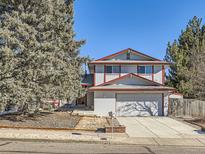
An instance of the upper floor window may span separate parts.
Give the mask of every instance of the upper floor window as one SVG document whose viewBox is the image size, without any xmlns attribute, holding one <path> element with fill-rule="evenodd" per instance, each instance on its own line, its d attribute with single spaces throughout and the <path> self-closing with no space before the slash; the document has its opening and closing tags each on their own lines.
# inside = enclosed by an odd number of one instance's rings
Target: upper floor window
<svg viewBox="0 0 205 154">
<path fill-rule="evenodd" d="M 152 66 L 149 65 L 145 66 L 140 65 L 139 67 L 138 65 L 137 72 L 140 74 L 152 74 Z"/>
<path fill-rule="evenodd" d="M 120 67 L 118 66 L 106 66 L 106 73 L 119 73 L 120 71 Z"/>
<path fill-rule="evenodd" d="M 145 73 L 148 74 L 152 74 L 153 73 L 152 70 L 152 66 L 149 65 L 145 67 Z"/>
<path fill-rule="evenodd" d="M 106 73 L 112 73 L 112 66 L 106 66 Z"/>
<path fill-rule="evenodd" d="M 138 66 L 137 68 L 137 72 L 140 74 L 145 74 L 145 66 Z"/>
<path fill-rule="evenodd" d="M 113 66 L 113 73 L 120 73 L 120 67 L 118 66 Z"/>
</svg>

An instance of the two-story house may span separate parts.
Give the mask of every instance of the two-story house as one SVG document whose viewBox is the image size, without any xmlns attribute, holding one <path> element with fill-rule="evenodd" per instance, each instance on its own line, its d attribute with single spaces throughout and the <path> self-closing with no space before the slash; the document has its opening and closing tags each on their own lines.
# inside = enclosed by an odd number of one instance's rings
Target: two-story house
<svg viewBox="0 0 205 154">
<path fill-rule="evenodd" d="M 89 86 L 87 96 L 87 105 L 93 108 L 95 114 L 103 116 L 107 116 L 110 111 L 114 113 L 118 116 L 134 116 L 138 115 L 142 116 L 151 115 L 161 115 L 159 116 L 167 115 L 168 103 L 168 97 L 175 89 L 164 85 L 165 79 L 165 70 L 169 65 L 169 63 L 160 60 L 144 54 L 129 48 L 124 50 L 91 62 L 88 64 L 89 70 L 91 75 L 88 75 L 89 79 L 89 83 L 86 84 Z"/>
</svg>

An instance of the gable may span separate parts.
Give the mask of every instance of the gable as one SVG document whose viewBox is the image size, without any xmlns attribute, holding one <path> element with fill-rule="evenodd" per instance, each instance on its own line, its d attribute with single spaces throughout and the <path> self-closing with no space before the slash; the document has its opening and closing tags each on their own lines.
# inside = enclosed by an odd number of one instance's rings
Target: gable
<svg viewBox="0 0 205 154">
<path fill-rule="evenodd" d="M 161 61 L 157 59 L 142 53 L 129 48 L 124 50 L 123 50 L 119 52 L 113 54 L 102 58 L 95 61 Z"/>
<path fill-rule="evenodd" d="M 125 85 L 136 86 L 158 86 L 162 84 L 160 84 L 155 82 L 139 76 L 131 73 L 132 74 L 128 74 L 121 77 L 120 78 L 109 81 L 98 86 L 116 85 L 119 86 Z"/>
<path fill-rule="evenodd" d="M 137 77 L 131 78 L 132 77 L 127 77 L 123 79 L 115 82 L 111 84 L 118 85 L 128 85 L 143 86 L 147 86 L 154 85 L 154 84 L 140 78 L 135 78 Z"/>
<path fill-rule="evenodd" d="M 136 54 L 132 52 L 130 52 L 130 59 L 127 59 L 127 52 L 125 52 L 125 53 L 117 55 L 109 59 L 106 60 L 114 61 L 112 60 L 117 61 L 125 60 L 136 61 L 143 61 L 152 60 L 150 59 L 149 59 L 138 54 Z"/>
</svg>

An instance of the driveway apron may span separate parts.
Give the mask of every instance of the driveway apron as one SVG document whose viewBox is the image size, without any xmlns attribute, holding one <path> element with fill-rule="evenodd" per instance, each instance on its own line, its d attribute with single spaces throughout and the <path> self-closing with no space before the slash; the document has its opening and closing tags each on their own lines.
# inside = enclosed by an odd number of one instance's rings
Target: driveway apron
<svg viewBox="0 0 205 154">
<path fill-rule="evenodd" d="M 131 137 L 142 137 L 161 138 L 173 138 L 198 137 L 205 137 L 205 134 L 201 135 L 202 134 L 197 134 L 196 128 L 190 126 L 186 124 L 170 118 L 168 117 L 117 117 L 117 118 L 120 123 L 121 124 L 126 126 L 126 130 L 127 134 Z"/>
<path fill-rule="evenodd" d="M 125 126 L 126 126 L 126 130 L 127 134 L 131 137 L 158 137 L 143 125 L 136 120 L 136 118 L 130 117 L 119 117 L 117 118 L 120 123 L 121 124 Z"/>
</svg>

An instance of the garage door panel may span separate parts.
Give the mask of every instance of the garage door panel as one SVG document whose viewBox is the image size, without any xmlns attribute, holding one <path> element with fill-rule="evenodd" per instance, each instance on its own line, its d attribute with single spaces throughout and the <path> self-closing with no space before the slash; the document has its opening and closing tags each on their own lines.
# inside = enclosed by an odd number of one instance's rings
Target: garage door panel
<svg viewBox="0 0 205 154">
<path fill-rule="evenodd" d="M 120 116 L 152 116 L 159 115 L 161 111 L 161 95 L 159 94 L 117 94 L 117 115 Z"/>
</svg>

